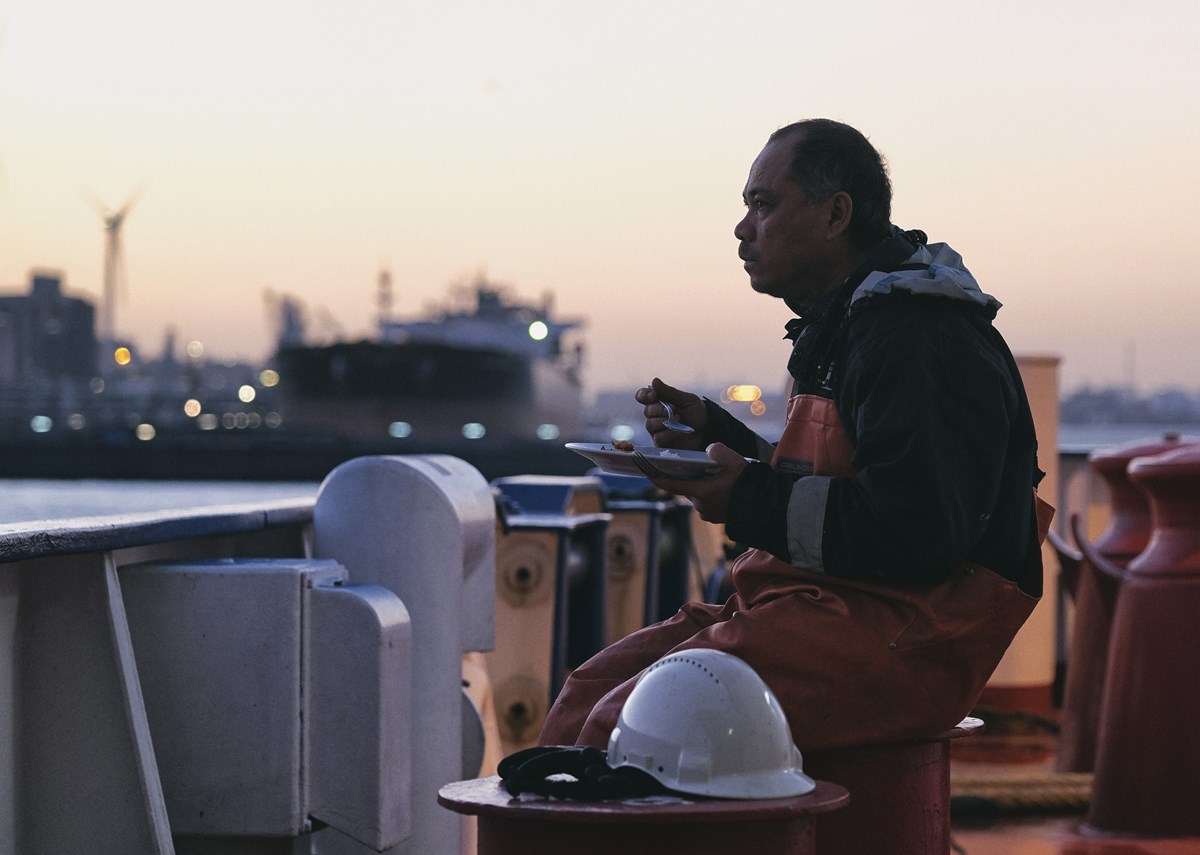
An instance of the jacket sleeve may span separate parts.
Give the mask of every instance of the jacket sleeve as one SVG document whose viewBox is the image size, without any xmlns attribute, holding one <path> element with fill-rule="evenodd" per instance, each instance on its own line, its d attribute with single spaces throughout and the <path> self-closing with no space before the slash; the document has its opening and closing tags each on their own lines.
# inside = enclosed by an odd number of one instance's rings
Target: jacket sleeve
<svg viewBox="0 0 1200 855">
<path fill-rule="evenodd" d="M 746 457 L 750 457 L 759 460 L 770 461 L 774 446 L 758 435 L 730 413 L 708 398 L 704 398 L 707 422 L 704 435 L 707 442 L 720 442 Z"/>
<path fill-rule="evenodd" d="M 734 542 L 765 550 L 783 561 L 792 562 L 788 541 L 788 528 L 789 508 L 794 480 L 778 473 L 765 463 L 756 462 L 748 465 L 734 484 L 726 514 L 726 534 Z"/>
<path fill-rule="evenodd" d="M 776 473 L 767 462 L 773 455 L 774 447 L 712 401 L 704 399 L 709 412 L 706 439 L 723 443 L 744 456 L 755 458 L 758 462 L 749 464 L 734 485 L 727 510 L 726 535 L 737 543 L 763 549 L 785 561 L 790 561 L 788 542 L 788 509 L 794 478 Z"/>
</svg>

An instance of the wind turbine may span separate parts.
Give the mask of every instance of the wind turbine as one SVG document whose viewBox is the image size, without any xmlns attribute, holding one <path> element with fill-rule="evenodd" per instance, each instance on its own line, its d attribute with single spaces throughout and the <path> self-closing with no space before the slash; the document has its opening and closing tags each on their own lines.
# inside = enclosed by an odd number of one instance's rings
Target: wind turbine
<svg viewBox="0 0 1200 855">
<path fill-rule="evenodd" d="M 101 328 L 101 341 L 106 348 L 114 345 L 116 341 L 115 306 L 118 296 L 124 296 L 126 288 L 126 275 L 121 240 L 121 229 L 140 192 L 134 192 L 121 208 L 111 209 L 93 197 L 93 203 L 101 217 L 105 232 L 105 242 Z"/>
</svg>

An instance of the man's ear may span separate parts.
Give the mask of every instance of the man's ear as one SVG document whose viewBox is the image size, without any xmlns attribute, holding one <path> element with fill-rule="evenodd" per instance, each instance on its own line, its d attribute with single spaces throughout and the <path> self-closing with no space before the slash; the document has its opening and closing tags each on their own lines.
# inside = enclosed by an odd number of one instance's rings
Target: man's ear
<svg viewBox="0 0 1200 855">
<path fill-rule="evenodd" d="M 833 240 L 843 235 L 849 228 L 853 211 L 853 199 L 846 191 L 838 191 L 826 201 L 826 207 L 828 212 L 827 233 L 827 238 Z"/>
</svg>

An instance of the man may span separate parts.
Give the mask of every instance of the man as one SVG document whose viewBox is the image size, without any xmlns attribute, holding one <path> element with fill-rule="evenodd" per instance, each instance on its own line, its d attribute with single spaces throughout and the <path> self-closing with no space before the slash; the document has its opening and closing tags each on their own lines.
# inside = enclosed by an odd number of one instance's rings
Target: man
<svg viewBox="0 0 1200 855">
<path fill-rule="evenodd" d="M 672 619 L 632 634 L 575 670 L 546 719 L 542 743 L 605 745 L 625 699 L 641 671 L 669 651 L 715 647 L 736 654 L 753 666 L 779 697 L 801 750 L 932 736 L 954 725 L 970 711 L 1007 646 L 1042 594 L 1040 548 L 1051 510 L 1034 496 L 1040 477 L 1032 418 L 1016 364 L 991 321 L 1000 304 L 981 291 L 955 251 L 890 225 L 891 187 L 881 157 L 861 133 L 841 123 L 819 118 L 777 130 L 752 165 L 743 195 L 748 212 L 733 230 L 753 289 L 781 299 L 799 316 L 786 325 L 795 345 L 788 367 L 795 381 L 784 433 L 774 448 L 715 404 L 656 380 L 636 393 L 656 446 L 707 450 L 720 470 L 698 481 L 654 479 L 658 487 L 689 497 L 704 520 L 725 524 L 729 537 L 750 547 L 731 569 L 735 592 L 723 606 L 689 603 Z M 670 402 L 695 433 L 666 429 L 662 401 Z"/>
</svg>

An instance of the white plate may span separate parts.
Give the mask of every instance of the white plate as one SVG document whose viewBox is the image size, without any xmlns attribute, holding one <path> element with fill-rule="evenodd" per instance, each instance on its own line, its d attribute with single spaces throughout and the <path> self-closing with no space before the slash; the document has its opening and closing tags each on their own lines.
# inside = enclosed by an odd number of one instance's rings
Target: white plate
<svg viewBox="0 0 1200 855">
<path fill-rule="evenodd" d="M 704 452 L 660 448 L 653 446 L 635 446 L 647 459 L 667 477 L 679 479 L 698 479 L 720 467 Z M 579 443 L 566 443 L 567 448 L 591 460 L 603 471 L 616 474 L 641 475 L 634 462 L 632 452 L 615 450 L 611 444 Z"/>
</svg>

